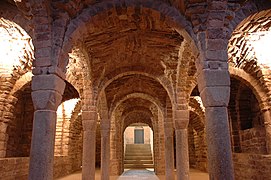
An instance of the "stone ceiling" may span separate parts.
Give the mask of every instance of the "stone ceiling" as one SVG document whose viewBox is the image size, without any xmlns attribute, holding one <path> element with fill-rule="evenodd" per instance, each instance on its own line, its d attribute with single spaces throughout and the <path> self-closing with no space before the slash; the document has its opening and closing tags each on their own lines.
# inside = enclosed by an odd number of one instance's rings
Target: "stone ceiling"
<svg viewBox="0 0 271 180">
<path fill-rule="evenodd" d="M 271 31 L 271 10 L 265 10 L 253 15 L 252 15 L 240 23 L 233 33 L 231 38 L 229 41 L 228 49 L 229 55 L 229 62 L 232 66 L 237 67 L 243 69 L 248 72 L 251 71 L 257 71 L 258 61 L 257 57 L 255 53 L 255 49 L 253 46 L 253 41 L 258 39 L 266 33 L 266 32 Z"/>
<path fill-rule="evenodd" d="M 166 104 L 174 99 L 174 89 L 181 86 L 185 86 L 185 82 L 189 80 L 188 76 L 195 77 L 195 64 L 194 51 L 191 49 L 190 40 L 186 41 L 185 37 L 175 30 L 167 21 L 166 16 L 156 10 L 150 8 L 140 7 L 129 7 L 120 7 L 116 6 L 115 8 L 104 7 L 104 10 L 92 16 L 82 30 L 82 37 L 76 38 L 73 43 L 79 45 L 86 53 L 82 59 L 87 66 L 90 79 L 95 91 L 99 94 L 105 94 L 106 104 L 110 115 L 117 112 L 118 121 L 122 120 L 123 113 L 131 113 L 126 119 L 136 118 L 140 120 L 145 119 L 148 125 L 151 118 L 150 110 L 153 114 L 153 107 L 156 107 L 156 115 L 159 109 L 163 111 L 166 108 L 170 109 L 173 106 Z M 70 68 L 70 73 L 78 74 L 75 69 Z M 77 63 L 77 57 L 71 60 Z M 190 87 L 183 87 L 183 89 L 189 89 Z M 135 105 L 131 109 L 130 104 Z"/>
<path fill-rule="evenodd" d="M 137 14 L 133 12 L 127 12 L 127 14 L 118 16 L 113 14 L 106 17 L 103 21 L 99 21 L 99 24 L 92 28 L 88 35 L 84 40 L 85 47 L 89 54 L 91 65 L 93 67 L 92 76 L 95 83 L 108 74 L 115 70 L 127 67 L 129 68 L 134 67 L 151 67 L 153 75 L 163 75 L 165 70 L 168 69 L 176 70 L 177 68 L 180 47 L 183 41 L 183 37 L 154 16 L 145 14 L 141 15 L 141 11 Z"/>
</svg>

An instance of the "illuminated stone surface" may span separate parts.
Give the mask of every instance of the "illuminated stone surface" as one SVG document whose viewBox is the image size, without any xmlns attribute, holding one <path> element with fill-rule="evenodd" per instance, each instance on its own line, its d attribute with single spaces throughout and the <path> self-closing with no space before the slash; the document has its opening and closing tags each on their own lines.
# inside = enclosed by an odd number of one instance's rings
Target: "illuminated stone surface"
<svg viewBox="0 0 271 180">
<path fill-rule="evenodd" d="M 270 1 L 266 0 L 257 1 L 177 0 L 144 0 L 82 1 L 78 0 L 62 1 L 51 1 L 43 0 L 35 1 L 23 0 L 19 1 L 5 0 L 0 2 L 0 157 L 0 176 L 4 179 L 51 179 L 63 176 L 82 169 L 82 179 L 94 179 L 96 167 L 102 167 L 101 173 L 102 179 L 107 180 L 111 176 L 120 176 L 124 169 L 124 154 L 126 141 L 123 137 L 126 128 L 133 124 L 145 124 L 153 130 L 152 149 L 155 174 L 171 180 L 175 178 L 174 172 L 176 167 L 176 179 L 189 179 L 189 167 L 195 168 L 209 173 L 211 179 L 270 179 L 271 128 L 270 123 L 271 95 L 270 42 L 271 20 Z"/>
</svg>

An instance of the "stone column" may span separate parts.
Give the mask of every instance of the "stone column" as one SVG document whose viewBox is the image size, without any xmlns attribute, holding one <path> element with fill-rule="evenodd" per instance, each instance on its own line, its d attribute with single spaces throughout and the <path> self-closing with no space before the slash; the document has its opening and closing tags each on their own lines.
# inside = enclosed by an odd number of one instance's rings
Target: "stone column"
<svg viewBox="0 0 271 180">
<path fill-rule="evenodd" d="M 168 123 L 165 123 L 165 128 L 164 126 L 165 132 L 165 168 L 166 180 L 173 180 L 175 179 L 174 172 L 174 158 L 173 135 L 173 129 L 171 123 L 169 126 Z"/>
<path fill-rule="evenodd" d="M 101 179 L 104 180 L 109 180 L 110 162 L 110 123 L 102 124 L 101 125 Z"/>
<path fill-rule="evenodd" d="M 267 153 L 270 154 L 271 154 L 271 115 L 270 110 L 265 110 L 264 112 L 263 110 L 264 121 L 266 133 L 266 145 Z"/>
<path fill-rule="evenodd" d="M 49 180 L 53 179 L 53 174 L 54 146 L 56 126 L 56 111 L 58 107 L 61 102 L 63 93 L 65 88 L 65 84 L 64 80 L 53 74 L 47 75 L 41 75 L 33 76 L 32 81 L 32 97 L 35 111 L 34 116 L 31 147 L 30 158 L 29 175 L 28 180 Z"/>
<path fill-rule="evenodd" d="M 82 114 L 83 134 L 83 151 L 82 170 L 82 180 L 91 180 L 95 179 L 95 166 L 96 146 L 96 131 L 97 115 L 96 111 L 83 111 Z"/>
<path fill-rule="evenodd" d="M 176 162 L 177 168 L 176 166 L 177 172 L 177 179 L 180 180 L 189 180 L 189 161 L 188 142 L 188 133 L 187 129 L 189 121 L 189 110 L 177 110 L 175 113 L 175 126 L 176 146 Z"/>
<path fill-rule="evenodd" d="M 203 103 L 205 107 L 206 121 L 206 134 L 208 157 L 208 166 L 210 179 L 225 179 L 230 180 L 234 179 L 234 178 L 231 147 L 230 140 L 229 126 L 227 106 L 229 101 L 230 93 L 230 78 L 229 73 L 227 69 L 216 69 L 203 69 L 199 77 L 199 87 L 200 93 Z"/>
<path fill-rule="evenodd" d="M 227 1 L 213 0 L 207 0 L 206 15 L 206 31 L 198 32 L 197 36 L 200 55 L 197 61 L 197 69 L 199 74 L 198 79 L 198 86 L 203 103 L 205 107 L 206 121 L 206 135 L 208 155 L 208 164 L 210 179 L 225 179 L 230 180 L 234 179 L 231 148 L 230 142 L 229 125 L 227 108 L 230 96 L 230 77 L 228 69 L 228 51 L 227 44 L 228 46 L 227 27 L 224 28 L 228 9 Z"/>
</svg>

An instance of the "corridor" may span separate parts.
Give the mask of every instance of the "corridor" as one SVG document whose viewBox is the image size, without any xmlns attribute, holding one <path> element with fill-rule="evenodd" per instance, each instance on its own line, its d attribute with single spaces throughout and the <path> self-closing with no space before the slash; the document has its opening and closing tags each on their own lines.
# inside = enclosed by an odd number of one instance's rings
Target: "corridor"
<svg viewBox="0 0 271 180">
<path fill-rule="evenodd" d="M 110 180 L 131 180 L 129 179 L 138 180 L 165 180 L 165 176 L 156 176 L 153 171 L 147 170 L 127 170 L 120 176 L 110 176 Z M 195 169 L 190 169 L 190 180 L 208 180 L 209 178 L 208 174 Z M 82 176 L 81 172 L 78 172 L 73 174 L 57 179 L 58 180 L 79 180 L 83 179 L 80 177 Z M 95 174 L 95 178 L 96 180 L 100 180 L 100 169 L 97 169 Z"/>
</svg>

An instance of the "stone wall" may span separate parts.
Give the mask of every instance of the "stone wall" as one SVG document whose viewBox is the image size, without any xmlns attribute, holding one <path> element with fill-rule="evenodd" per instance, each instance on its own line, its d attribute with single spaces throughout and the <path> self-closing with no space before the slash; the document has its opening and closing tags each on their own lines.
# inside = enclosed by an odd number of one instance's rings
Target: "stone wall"
<svg viewBox="0 0 271 180">
<path fill-rule="evenodd" d="M 14 98 L 18 100 L 17 101 L 13 103 L 11 102 L 8 106 L 12 109 L 10 109 L 14 116 L 10 116 L 10 120 L 8 124 L 7 133 L 7 138 L 8 136 L 7 142 L 6 157 L 28 157 L 30 153 L 31 141 L 33 120 L 33 116 L 34 112 L 30 89 L 30 83 L 28 83 L 20 90 L 14 94 Z"/>
<path fill-rule="evenodd" d="M 189 152 L 189 159 L 190 167 L 203 171 L 207 172 L 207 148 L 205 138 L 205 132 L 203 131 L 197 132 L 190 126 L 188 126 L 188 130 L 189 134 L 188 133 Z"/>
<path fill-rule="evenodd" d="M 0 175 L 1 179 L 8 180 L 27 180 L 28 175 L 29 161 L 29 157 L 15 157 L 13 158 L 0 158 Z M 73 162 L 72 162 L 70 157 L 59 156 L 54 158 L 54 178 L 61 177 L 72 173 L 81 169 L 81 167 L 74 168 Z"/>
<path fill-rule="evenodd" d="M 231 128 L 231 132 L 232 148 L 234 152 L 250 153 L 261 154 L 267 154 L 266 143 L 266 130 L 264 126 L 264 120 L 263 115 L 260 109 L 259 103 L 255 96 L 254 92 L 252 91 L 252 87 L 245 85 L 245 83 L 237 79 L 232 77 L 231 80 L 231 94 L 229 106 L 229 113 Z"/>
<path fill-rule="evenodd" d="M 188 127 L 188 133 L 189 153 L 189 159 L 190 167 L 203 171 L 207 172 L 207 154 L 206 135 L 205 128 L 203 123 L 203 117 L 202 117 L 198 115 L 204 112 L 198 108 L 200 108 L 199 104 L 193 104 L 191 101 L 190 104 L 193 107 L 194 111 L 190 111 L 190 121 Z"/>
<path fill-rule="evenodd" d="M 242 153 L 234 153 L 233 156 L 234 167 L 235 173 L 235 179 L 238 180 L 244 180 L 248 179 L 259 180 L 269 180 L 271 179 L 270 175 L 271 169 L 270 163 L 271 165 L 271 155 L 248 154 Z"/>
<path fill-rule="evenodd" d="M 17 158 L 0 158 L 0 175 L 1 179 L 10 180 L 15 180 L 19 179 L 22 180 L 27 179 L 29 163 L 29 158 L 27 157 L 21 157 Z"/>
<path fill-rule="evenodd" d="M 124 133 L 124 140 L 126 144 L 134 144 L 134 131 L 136 128 L 137 127 L 133 127 L 129 126 L 131 127 L 127 127 Z M 144 144 L 151 144 L 151 141 L 150 143 L 151 138 L 150 135 L 151 137 L 150 128 L 147 126 L 142 126 L 144 130 Z"/>
<path fill-rule="evenodd" d="M 241 131 L 240 130 L 241 140 L 241 146 L 242 152 L 249 153 L 261 154 L 265 154 L 266 152 L 266 137 L 265 128 L 263 127 L 259 127 L 257 128 L 253 128 Z"/>
</svg>

